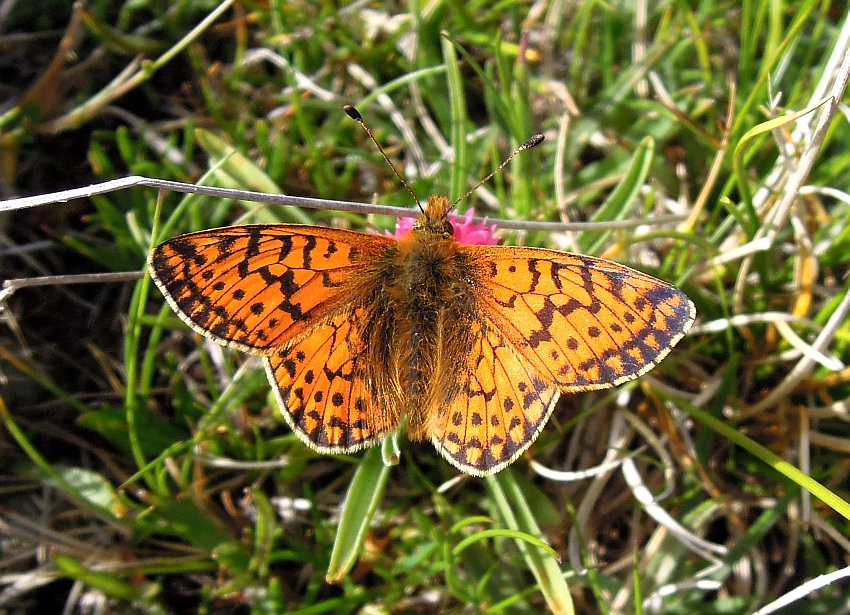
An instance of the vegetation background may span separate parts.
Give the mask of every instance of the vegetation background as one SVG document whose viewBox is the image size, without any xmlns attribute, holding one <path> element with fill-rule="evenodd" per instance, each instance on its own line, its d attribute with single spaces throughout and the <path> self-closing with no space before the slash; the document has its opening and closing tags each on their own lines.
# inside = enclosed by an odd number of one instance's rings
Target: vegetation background
<svg viewBox="0 0 850 615">
<path fill-rule="evenodd" d="M 630 229 L 565 227 L 556 232 L 504 232 L 504 242 L 584 251 L 630 264 L 681 286 L 698 305 L 699 323 L 662 364 L 644 378 L 611 391 L 564 397 L 531 452 L 493 479 L 462 478 L 428 446 L 403 444 L 400 464 L 387 470 L 377 451 L 350 457 L 319 456 L 306 449 L 282 423 L 257 362 L 204 341 L 176 318 L 142 272 L 150 245 L 167 235 L 248 220 L 391 228 L 393 219 L 193 197 L 141 188 L 4 213 L 0 223 L 2 278 L 30 280 L 6 286 L 0 332 L 0 448 L 0 610 L 7 613 L 245 613 L 400 612 L 768 613 L 794 600 L 796 613 L 848 613 L 849 334 L 848 311 L 850 132 L 843 103 L 850 35 L 846 4 L 837 2 L 569 2 L 562 0 L 449 3 L 155 0 L 0 2 L 0 188 L 4 197 L 47 193 L 131 174 L 278 193 L 409 206 L 412 201 L 342 105 L 357 105 L 418 194 L 461 194 L 535 131 L 548 137 L 462 204 L 492 218 L 567 222 L 633 220 Z M 134 279 L 70 285 L 66 277 L 33 287 L 33 277 L 128 271 Z"/>
</svg>

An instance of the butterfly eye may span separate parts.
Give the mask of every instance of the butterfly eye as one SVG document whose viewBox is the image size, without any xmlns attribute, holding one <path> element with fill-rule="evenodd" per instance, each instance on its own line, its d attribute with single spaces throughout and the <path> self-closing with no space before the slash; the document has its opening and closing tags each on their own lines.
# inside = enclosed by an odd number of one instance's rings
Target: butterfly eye
<svg viewBox="0 0 850 615">
<path fill-rule="evenodd" d="M 449 237 L 454 236 L 454 227 L 449 220 L 444 220 L 442 231 L 444 235 Z"/>
</svg>

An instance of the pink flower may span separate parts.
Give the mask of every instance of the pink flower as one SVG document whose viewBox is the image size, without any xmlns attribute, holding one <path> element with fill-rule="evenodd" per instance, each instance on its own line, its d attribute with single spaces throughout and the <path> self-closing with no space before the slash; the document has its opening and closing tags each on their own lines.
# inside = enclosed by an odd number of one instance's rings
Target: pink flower
<svg viewBox="0 0 850 615">
<path fill-rule="evenodd" d="M 477 222 L 473 221 L 474 211 L 471 209 L 461 216 L 450 215 L 450 220 L 454 227 L 454 238 L 461 243 L 477 245 L 496 245 L 499 240 L 494 234 L 497 225 L 484 222 Z M 387 231 L 387 236 L 398 238 L 411 230 L 416 219 L 415 217 L 397 218 L 397 225 L 394 233 Z"/>
</svg>

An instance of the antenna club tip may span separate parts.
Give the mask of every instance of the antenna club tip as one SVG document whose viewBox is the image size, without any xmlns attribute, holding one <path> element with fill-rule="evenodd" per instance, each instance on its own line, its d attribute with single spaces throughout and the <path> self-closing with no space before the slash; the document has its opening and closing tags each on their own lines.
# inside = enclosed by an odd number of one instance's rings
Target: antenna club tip
<svg viewBox="0 0 850 615">
<path fill-rule="evenodd" d="M 531 137 L 523 144 L 522 149 L 526 149 L 534 147 L 538 145 L 546 139 L 542 133 L 537 133 Z"/>
<path fill-rule="evenodd" d="M 350 105 L 344 105 L 343 108 L 346 113 L 353 119 L 358 122 L 362 122 L 363 120 L 362 116 L 356 108 Z"/>
</svg>

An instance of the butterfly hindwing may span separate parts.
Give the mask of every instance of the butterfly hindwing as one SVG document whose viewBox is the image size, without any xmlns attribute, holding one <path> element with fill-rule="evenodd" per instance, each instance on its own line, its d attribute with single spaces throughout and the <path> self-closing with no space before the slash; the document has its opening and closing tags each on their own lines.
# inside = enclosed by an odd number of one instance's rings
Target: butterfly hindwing
<svg viewBox="0 0 850 615">
<path fill-rule="evenodd" d="M 281 346 L 306 331 L 345 301 L 367 263 L 392 242 L 388 238 L 336 229 L 295 225 L 243 225 L 208 230 L 172 238 L 153 249 L 149 261 L 149 267 L 155 281 L 173 308 L 193 329 L 217 341 L 245 351 L 263 354 L 269 350 Z"/>
<path fill-rule="evenodd" d="M 531 445 L 548 419 L 560 393 L 553 385 L 542 380 L 533 367 L 497 329 L 484 321 L 473 323 L 470 334 L 474 341 L 462 369 L 457 369 L 458 385 L 452 388 L 458 392 L 448 403 L 439 405 L 431 436 L 434 446 L 451 463 L 466 473 L 479 476 L 494 473 L 509 464 Z"/>
<path fill-rule="evenodd" d="M 292 429 L 308 446 L 322 453 L 337 453 L 352 452 L 375 443 L 398 426 L 398 414 L 390 409 L 376 407 L 374 391 L 366 384 L 364 368 L 369 356 L 361 334 L 362 312 L 346 310 L 316 327 L 289 347 L 280 349 L 265 357 L 267 372 L 282 413 Z"/>
<path fill-rule="evenodd" d="M 482 312 L 532 363 L 540 377 L 567 392 L 610 387 L 638 377 L 659 362 L 692 325 L 695 315 L 694 305 L 680 290 L 651 276 L 609 261 L 544 249 L 472 246 L 466 247 L 476 272 L 487 292 L 482 294 Z"/>
</svg>

